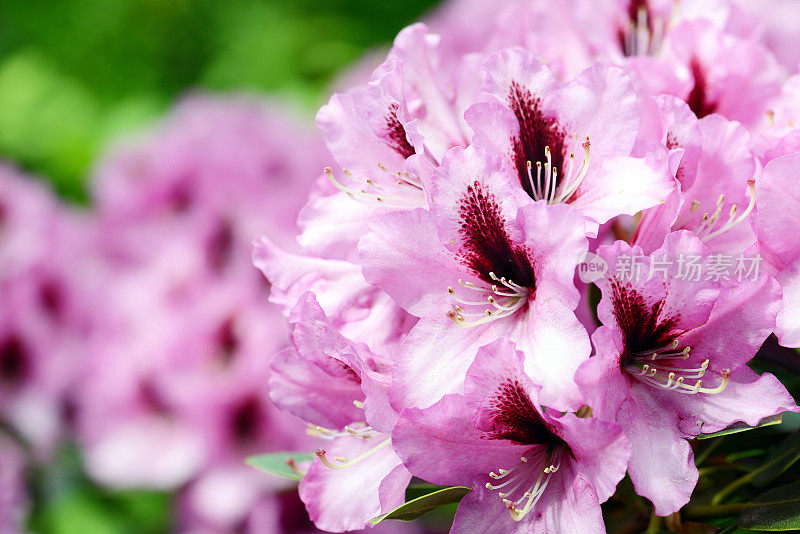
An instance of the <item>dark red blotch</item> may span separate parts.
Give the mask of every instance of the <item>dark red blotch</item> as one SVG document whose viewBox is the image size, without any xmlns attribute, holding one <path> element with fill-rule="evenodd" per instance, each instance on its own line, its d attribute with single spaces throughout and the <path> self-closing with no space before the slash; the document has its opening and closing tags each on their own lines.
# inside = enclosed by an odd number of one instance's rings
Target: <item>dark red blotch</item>
<svg viewBox="0 0 800 534">
<path fill-rule="evenodd" d="M 523 287 L 535 288 L 535 279 L 534 270 L 525 247 L 513 244 L 505 226 L 505 220 L 501 213 L 499 204 L 495 196 L 484 188 L 479 182 L 475 181 L 472 185 L 468 186 L 466 194 L 462 197 L 459 205 L 460 231 L 462 238 L 462 260 L 468 267 L 485 281 L 491 284 L 497 284 L 488 274 L 492 272 L 499 278 L 504 277 Z"/>
<path fill-rule="evenodd" d="M 398 119 L 397 114 L 399 107 L 397 103 L 392 103 L 387 114 L 385 119 L 388 136 L 387 144 L 404 158 L 407 158 L 415 154 L 415 150 L 410 144 L 407 139 L 405 128 Z"/>
<path fill-rule="evenodd" d="M 555 433 L 545 421 L 518 380 L 509 378 L 498 387 L 492 398 L 490 408 L 492 410 L 491 429 L 484 430 L 484 435 L 489 439 L 505 439 L 528 445 L 540 444 L 552 446 L 563 444 L 563 440 Z"/>
<path fill-rule="evenodd" d="M 531 162 L 533 166 L 532 172 L 535 180 L 536 161 L 546 162 L 545 147 L 550 147 L 552 165 L 557 168 L 559 173 L 564 172 L 563 165 L 565 157 L 565 140 L 566 134 L 559 127 L 555 118 L 545 116 L 541 108 L 541 101 L 533 96 L 530 91 L 516 83 L 512 81 L 509 97 L 511 108 L 519 124 L 519 134 L 512 139 L 513 158 L 521 185 L 527 194 L 533 199 L 534 195 L 529 176 L 527 162 Z"/>
<path fill-rule="evenodd" d="M 663 348 L 684 332 L 676 327 L 679 316 L 661 317 L 666 300 L 661 300 L 651 305 L 647 304 L 643 296 L 629 285 L 623 285 L 615 277 L 611 283 L 611 292 L 614 316 L 625 336 L 625 342 L 626 354 L 632 354 L 644 351 Z"/>
<path fill-rule="evenodd" d="M 708 92 L 707 79 L 705 70 L 697 58 L 692 58 L 689 64 L 689 67 L 694 80 L 694 85 L 685 101 L 699 119 L 715 112 L 718 104 L 709 100 Z"/>
<path fill-rule="evenodd" d="M 23 381 L 29 374 L 31 365 L 29 352 L 23 341 L 16 335 L 10 335 L 4 339 L 0 345 L 0 383 L 13 386 L 18 384 Z"/>
</svg>

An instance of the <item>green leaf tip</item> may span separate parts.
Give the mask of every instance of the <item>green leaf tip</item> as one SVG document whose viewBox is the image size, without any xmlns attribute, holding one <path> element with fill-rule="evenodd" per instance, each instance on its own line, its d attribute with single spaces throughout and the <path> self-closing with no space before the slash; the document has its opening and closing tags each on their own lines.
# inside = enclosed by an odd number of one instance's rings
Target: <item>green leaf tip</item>
<svg viewBox="0 0 800 534">
<path fill-rule="evenodd" d="M 782 413 L 764 418 L 755 426 L 750 426 L 742 422 L 735 423 L 720 431 L 706 434 L 699 434 L 696 439 L 708 439 L 746 431 L 773 425 L 780 424 L 782 421 Z"/>
<path fill-rule="evenodd" d="M 461 486 L 456 486 L 452 487 L 447 487 L 427 494 L 407 502 L 388 513 L 377 517 L 370 521 L 376 525 L 387 519 L 392 519 L 404 521 L 411 521 L 418 518 L 428 512 L 442 506 L 459 502 L 471 489 Z"/>
<path fill-rule="evenodd" d="M 304 474 L 299 467 L 300 463 L 312 460 L 313 456 L 311 453 L 303 452 L 277 452 L 272 453 L 256 455 L 246 458 L 245 463 L 261 471 L 283 478 L 297 481 L 301 480 Z"/>
</svg>

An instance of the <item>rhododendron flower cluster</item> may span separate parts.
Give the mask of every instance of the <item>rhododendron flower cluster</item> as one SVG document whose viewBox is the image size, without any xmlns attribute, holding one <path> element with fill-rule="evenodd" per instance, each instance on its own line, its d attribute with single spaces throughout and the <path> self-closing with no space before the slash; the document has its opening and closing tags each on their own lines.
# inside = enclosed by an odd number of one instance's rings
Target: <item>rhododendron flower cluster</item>
<svg viewBox="0 0 800 534">
<path fill-rule="evenodd" d="M 311 464 L 297 467 L 300 496 L 318 528 L 336 532 L 358 529 L 401 505 L 411 476 L 436 485 L 468 487 L 450 532 L 604 532 L 601 508 L 627 473 L 637 494 L 651 501 L 655 516 L 673 516 L 690 501 L 699 479 L 692 439 L 736 427 L 753 427 L 799 408 L 780 380 L 748 365 L 771 333 L 786 347 L 800 347 L 800 242 L 792 230 L 800 221 L 800 151 L 797 66 L 777 61 L 769 27 L 734 1 L 535 1 L 498 3 L 456 2 L 428 27 L 418 23 L 401 30 L 387 56 L 364 83 L 332 96 L 316 117 L 331 156 L 299 217 L 301 250 L 287 250 L 266 235 L 256 240 L 253 259 L 272 285 L 270 297 L 292 325 L 292 347 L 276 353 L 271 362 L 270 395 L 279 407 L 301 418 L 322 441 Z"/>
<path fill-rule="evenodd" d="M 103 487 L 123 490 L 140 489 L 176 492 L 175 527 L 180 532 L 316 532 L 287 483 L 263 477 L 243 463 L 251 453 L 312 447 L 299 420 L 276 409 L 268 397 L 269 364 L 266 355 L 287 345 L 288 331 L 277 311 L 265 301 L 270 289 L 248 259 L 251 237 L 265 231 L 278 242 L 289 245 L 297 232 L 294 220 L 326 151 L 319 138 L 274 105 L 242 97 L 194 96 L 183 101 L 165 122 L 139 139 L 122 143 L 95 169 L 93 208 L 85 211 L 61 205 L 50 191 L 6 165 L 0 171 L 0 471 L 0 532 L 27 532 L 27 515 L 48 488 L 28 489 L 35 477 L 51 468 L 65 442 L 78 442 L 86 474 Z"/>
</svg>

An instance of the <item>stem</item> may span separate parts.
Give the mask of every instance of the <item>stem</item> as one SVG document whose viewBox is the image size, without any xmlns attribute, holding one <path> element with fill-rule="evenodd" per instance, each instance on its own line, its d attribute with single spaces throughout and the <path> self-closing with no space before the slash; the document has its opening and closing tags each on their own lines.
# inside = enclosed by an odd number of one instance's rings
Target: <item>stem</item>
<svg viewBox="0 0 800 534">
<path fill-rule="evenodd" d="M 735 504 L 717 505 L 692 505 L 686 506 L 683 510 L 683 516 L 687 519 L 697 520 L 710 519 L 737 515 L 750 506 L 750 503 L 733 503 Z"/>
<path fill-rule="evenodd" d="M 722 440 L 718 439 L 714 439 L 709 445 L 705 447 L 703 451 L 698 454 L 695 458 L 695 465 L 699 467 L 701 465 L 705 462 L 714 450 L 721 442 Z"/>
<path fill-rule="evenodd" d="M 750 482 L 755 471 L 752 471 L 735 480 L 726 486 L 716 494 L 714 496 L 711 500 L 711 505 L 716 506 L 736 490 Z"/>
<path fill-rule="evenodd" d="M 700 468 L 698 471 L 700 477 L 716 472 L 730 470 L 747 471 L 746 467 L 736 464 L 727 464 L 725 465 L 711 466 Z"/>
<path fill-rule="evenodd" d="M 652 510 L 650 521 L 647 528 L 645 532 L 650 533 L 655 533 L 661 531 L 661 529 L 663 518 L 655 515 L 655 510 Z"/>
</svg>

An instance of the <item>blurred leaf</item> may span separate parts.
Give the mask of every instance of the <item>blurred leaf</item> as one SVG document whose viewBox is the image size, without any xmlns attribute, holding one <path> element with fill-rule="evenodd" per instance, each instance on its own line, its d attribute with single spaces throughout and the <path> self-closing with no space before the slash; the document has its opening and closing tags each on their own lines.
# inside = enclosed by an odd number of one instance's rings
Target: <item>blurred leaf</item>
<svg viewBox="0 0 800 534">
<path fill-rule="evenodd" d="M 800 457 L 800 433 L 796 433 L 789 436 L 780 443 L 770 452 L 761 466 L 751 473 L 751 482 L 757 486 L 762 486 L 768 484 L 796 462 Z"/>
<path fill-rule="evenodd" d="M 456 486 L 437 490 L 407 502 L 392 511 L 388 513 L 377 517 L 370 521 L 374 524 L 378 524 L 387 519 L 392 519 L 404 521 L 411 521 L 418 518 L 428 512 L 442 506 L 460 502 L 463 498 L 470 490 L 468 487 Z"/>
<path fill-rule="evenodd" d="M 247 464 L 260 470 L 279 477 L 298 481 L 302 479 L 302 475 L 293 466 L 298 466 L 299 463 L 309 461 L 313 458 L 312 454 L 304 452 L 280 452 L 250 456 L 245 461 Z"/>
<path fill-rule="evenodd" d="M 92 96 L 79 84 L 69 77 L 64 75 L 43 55 L 29 51 L 5 58 L 0 64 L 0 152 L 12 155 L 18 162 L 44 173 L 55 180 L 55 185 L 60 192 L 74 198 L 79 197 L 82 186 L 76 179 L 88 165 L 94 150 L 98 117 L 98 108 Z"/>
<path fill-rule="evenodd" d="M 739 517 L 738 522 L 740 527 L 751 530 L 772 531 L 784 531 L 800 529 L 800 481 L 798 481 L 766 492 L 753 500 Z"/>
<path fill-rule="evenodd" d="M 766 417 L 760 421 L 758 425 L 754 426 L 750 426 L 744 423 L 735 423 L 720 431 L 712 433 L 698 435 L 696 439 L 707 439 L 751 430 L 768 426 L 780 424 L 782 420 L 782 414 Z"/>
<path fill-rule="evenodd" d="M 124 524 L 129 532 L 133 526 L 137 534 L 148 533 L 161 533 L 170 531 L 170 517 L 172 506 L 172 499 L 170 494 L 154 491 L 136 490 L 112 492 L 108 497 L 116 507 L 115 515 L 125 517 Z"/>
<path fill-rule="evenodd" d="M 70 491 L 54 501 L 42 511 L 40 521 L 39 530 L 53 534 L 124 534 L 124 530 L 118 518 L 99 501 L 82 491 Z"/>
</svg>

